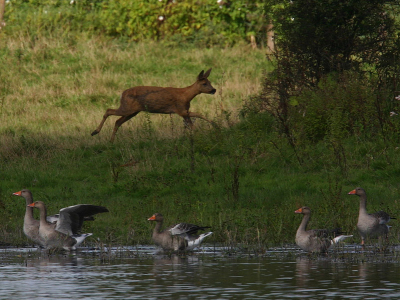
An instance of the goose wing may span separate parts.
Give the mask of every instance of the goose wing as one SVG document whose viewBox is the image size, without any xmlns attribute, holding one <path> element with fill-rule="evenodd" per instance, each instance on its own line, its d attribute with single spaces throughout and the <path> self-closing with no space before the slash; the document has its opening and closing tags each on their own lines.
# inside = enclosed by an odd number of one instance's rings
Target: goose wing
<svg viewBox="0 0 400 300">
<path fill-rule="evenodd" d="M 204 230 L 211 227 L 207 226 L 199 226 L 194 224 L 184 223 L 180 223 L 170 227 L 168 230 L 170 231 L 171 235 L 176 236 L 174 235 L 180 236 L 188 240 L 192 240 L 195 236 L 199 230 Z"/>
<path fill-rule="evenodd" d="M 58 220 L 60 215 L 59 214 L 55 214 L 53 215 L 47 216 L 46 219 L 47 222 L 52 224 L 56 224 Z M 84 221 L 94 221 L 94 217 L 92 216 L 85 216 L 83 220 Z"/>
<path fill-rule="evenodd" d="M 329 238 L 338 236 L 342 234 L 343 233 L 341 229 L 342 228 L 336 228 L 332 229 L 314 229 L 309 231 L 312 232 L 315 237 L 324 238 Z"/>
<path fill-rule="evenodd" d="M 56 224 L 59 218 L 59 214 L 54 214 L 56 215 L 51 215 L 46 217 L 46 221 L 49 223 L 54 224 Z"/>
<path fill-rule="evenodd" d="M 82 227 L 83 221 L 86 219 L 92 219 L 92 216 L 99 213 L 108 212 L 108 209 L 102 206 L 91 205 L 87 204 L 80 204 L 78 205 L 70 206 L 60 210 L 58 221 L 55 229 L 60 232 L 70 235 L 79 234 Z"/>
<path fill-rule="evenodd" d="M 371 215 L 375 217 L 378 220 L 379 224 L 385 224 L 389 222 L 391 218 L 388 213 L 387 213 L 383 211 L 379 211 L 372 214 Z"/>
</svg>

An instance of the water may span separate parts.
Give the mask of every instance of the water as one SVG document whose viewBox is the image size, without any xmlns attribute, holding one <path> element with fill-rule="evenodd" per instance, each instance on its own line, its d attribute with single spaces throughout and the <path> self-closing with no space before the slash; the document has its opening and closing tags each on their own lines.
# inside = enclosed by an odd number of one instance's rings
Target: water
<svg viewBox="0 0 400 300">
<path fill-rule="evenodd" d="M 270 249 L 262 255 L 237 253 L 233 255 L 223 249 L 203 247 L 201 251 L 185 256 L 170 256 L 155 254 L 154 247 L 144 247 L 117 249 L 111 249 L 105 254 L 95 251 L 84 249 L 74 255 L 66 255 L 58 254 L 48 255 L 35 249 L 0 249 L 0 299 L 186 299 L 329 299 L 400 299 L 400 260 L 397 256 L 397 248 L 391 249 L 390 254 L 381 254 L 372 249 L 362 252 L 355 246 L 350 245 L 328 255 L 309 255 L 300 251 L 296 247 Z"/>
</svg>

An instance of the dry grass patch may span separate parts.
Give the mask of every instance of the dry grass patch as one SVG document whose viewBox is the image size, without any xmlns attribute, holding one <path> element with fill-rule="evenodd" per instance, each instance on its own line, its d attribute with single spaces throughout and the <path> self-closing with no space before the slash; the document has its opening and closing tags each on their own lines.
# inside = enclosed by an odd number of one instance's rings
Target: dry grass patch
<svg viewBox="0 0 400 300">
<path fill-rule="evenodd" d="M 90 133 L 96 128 L 107 108 L 118 108 L 121 92 L 128 88 L 139 85 L 184 87 L 192 84 L 202 69 L 213 67 L 210 79 L 217 91 L 216 95 L 199 95 L 192 102 L 191 110 L 199 112 L 223 125 L 227 125 L 226 116 L 232 124 L 238 121 L 238 111 L 242 106 L 243 101 L 260 90 L 262 73 L 267 66 L 263 50 L 252 50 L 246 45 L 226 49 L 216 48 L 206 49 L 184 48 L 173 48 L 154 42 L 136 44 L 109 40 L 101 38 L 85 39 L 29 38 L 21 37 L 17 39 L 6 39 L 2 41 L 2 50 L 8 54 L 4 56 L 3 63 L 5 72 L 0 76 L 5 80 L 3 91 L 0 97 L 0 121 L 5 125 L 0 130 L 0 142 L 18 144 L 21 135 L 28 136 L 32 134 L 47 135 L 56 139 L 70 137 L 70 142 L 80 140 L 87 143 L 90 139 L 102 143 L 109 139 L 116 117 L 109 117 L 100 136 L 91 137 Z M 181 118 L 177 116 L 159 115 L 148 115 L 141 113 L 123 126 L 116 139 L 130 135 L 134 136 L 137 130 L 150 125 L 156 135 L 176 137 L 184 131 Z M 208 127 L 199 119 L 195 124 L 203 128 Z M 8 153 L 5 147 L 0 151 Z"/>
</svg>

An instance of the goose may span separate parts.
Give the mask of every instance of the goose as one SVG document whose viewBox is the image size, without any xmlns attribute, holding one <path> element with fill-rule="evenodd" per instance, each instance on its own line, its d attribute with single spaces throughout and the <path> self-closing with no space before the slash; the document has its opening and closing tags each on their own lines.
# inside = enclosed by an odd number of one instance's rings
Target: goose
<svg viewBox="0 0 400 300">
<path fill-rule="evenodd" d="M 348 195 L 355 195 L 359 196 L 360 202 L 359 213 L 357 227 L 361 237 L 361 245 L 364 246 L 365 244 L 365 240 L 367 237 L 372 238 L 377 238 L 381 236 L 385 236 L 387 238 L 389 227 L 387 224 L 391 218 L 387 212 L 380 211 L 370 214 L 367 213 L 366 204 L 367 198 L 365 190 L 360 187 L 358 187 L 348 193 Z"/>
<path fill-rule="evenodd" d="M 204 238 L 212 234 L 212 232 L 208 232 L 203 234 L 197 235 L 198 230 L 204 230 L 211 227 L 207 226 L 200 226 L 192 224 L 184 223 L 179 223 L 171 226 L 162 231 L 161 230 L 162 225 L 164 220 L 163 215 L 159 213 L 155 213 L 152 217 L 148 218 L 149 221 L 155 221 L 156 225 L 154 228 L 152 236 L 154 243 L 162 248 L 166 251 L 173 251 L 192 250 L 200 245 Z"/>
<path fill-rule="evenodd" d="M 81 204 L 67 207 L 60 210 L 58 219 L 55 225 L 48 223 L 46 219 L 47 215 L 47 210 L 45 204 L 41 201 L 37 201 L 27 205 L 30 207 L 39 209 L 40 213 L 40 217 L 39 236 L 43 242 L 43 246 L 47 249 L 63 249 L 69 251 L 76 250 L 79 245 L 83 242 L 85 238 L 92 235 L 92 233 L 80 234 L 79 232 L 82 226 L 84 217 L 87 216 L 91 216 L 99 213 L 108 212 L 108 209 L 102 206 L 98 206 L 86 204 Z"/>
<path fill-rule="evenodd" d="M 39 235 L 39 226 L 40 222 L 33 217 L 33 208 L 28 206 L 29 204 L 33 203 L 33 197 L 31 191 L 27 189 L 23 189 L 23 190 L 13 193 L 13 195 L 19 196 L 23 197 L 26 201 L 26 209 L 24 219 L 23 231 L 26 236 L 35 243 L 43 247 L 44 243 Z M 47 220 L 49 223 L 53 223 L 53 227 L 55 228 L 55 223 L 58 219 L 57 215 L 47 216 Z"/>
<path fill-rule="evenodd" d="M 303 250 L 309 252 L 325 252 L 333 245 L 345 239 L 354 236 L 352 235 L 339 235 L 332 239 L 331 240 L 330 235 L 340 234 L 338 230 L 317 229 L 311 230 L 306 230 L 306 228 L 311 216 L 311 208 L 304 206 L 294 212 L 298 214 L 303 214 L 303 218 L 301 223 L 297 231 L 295 241 L 298 246 Z"/>
<path fill-rule="evenodd" d="M 28 189 L 23 189 L 19 191 L 14 193 L 12 195 L 23 197 L 26 202 L 26 209 L 24 219 L 23 231 L 26 236 L 36 244 L 41 245 L 39 246 L 44 246 L 44 241 L 40 238 L 39 233 L 39 226 L 40 222 L 33 217 L 33 208 L 28 206 L 30 204 L 34 202 L 32 192 Z M 55 229 L 56 223 L 59 218 L 59 214 L 47 216 L 47 222 L 51 223 Z M 84 217 L 84 221 L 92 221 L 94 220 L 93 216 L 89 215 Z"/>
</svg>

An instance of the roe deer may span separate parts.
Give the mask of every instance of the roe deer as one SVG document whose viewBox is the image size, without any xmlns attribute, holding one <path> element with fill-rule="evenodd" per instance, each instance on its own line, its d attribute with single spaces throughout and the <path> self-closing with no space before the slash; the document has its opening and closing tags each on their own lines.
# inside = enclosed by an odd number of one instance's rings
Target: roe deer
<svg viewBox="0 0 400 300">
<path fill-rule="evenodd" d="M 190 86 L 182 88 L 147 86 L 139 86 L 128 89 L 123 92 L 120 99 L 120 107 L 117 109 L 107 109 L 100 124 L 95 131 L 92 132 L 91 136 L 98 134 L 101 130 L 107 118 L 111 115 L 122 116 L 116 121 L 111 138 L 111 142 L 113 142 L 118 128 L 124 123 L 142 111 L 146 111 L 152 113 L 171 114 L 175 113 L 182 117 L 186 123 L 192 128 L 193 124 L 190 117 L 195 117 L 203 119 L 213 124 L 213 122 L 207 119 L 200 114 L 193 112 L 189 112 L 190 102 L 195 96 L 202 93 L 215 94 L 216 90 L 207 79 L 211 72 L 211 68 L 204 73 L 204 69 L 200 72 L 195 83 Z"/>
</svg>

